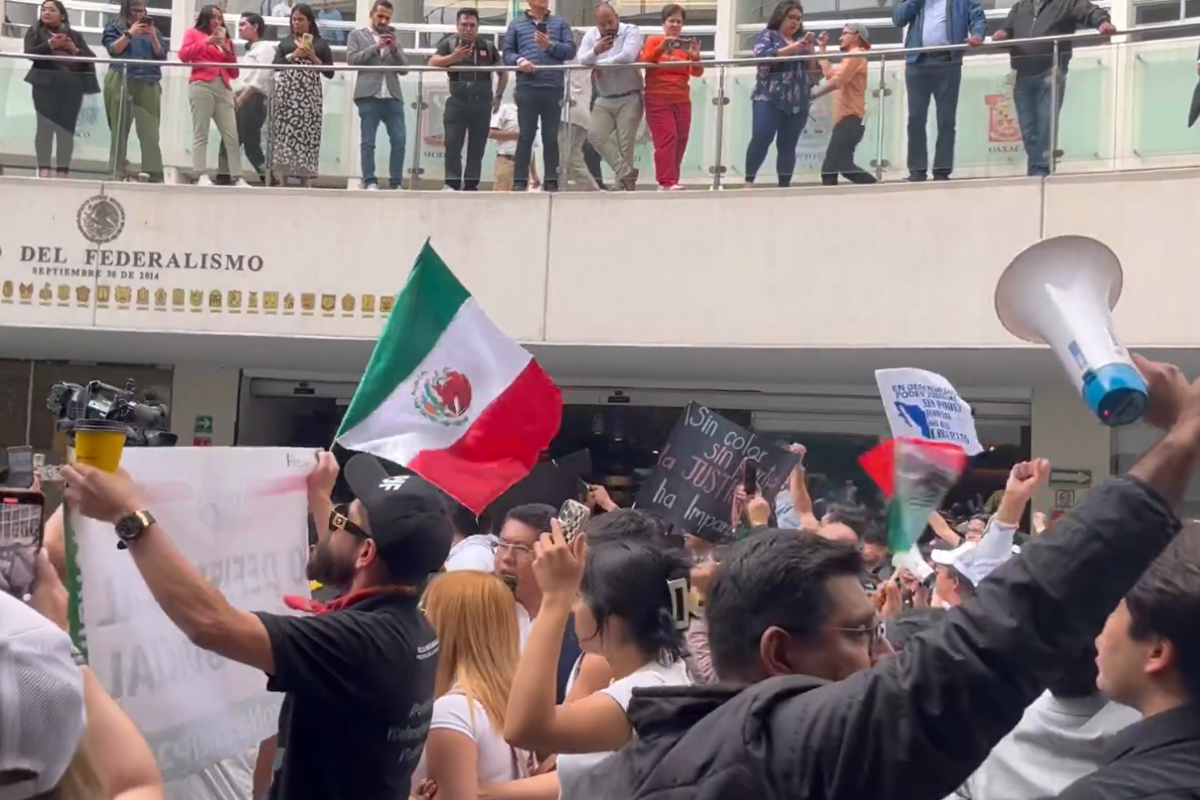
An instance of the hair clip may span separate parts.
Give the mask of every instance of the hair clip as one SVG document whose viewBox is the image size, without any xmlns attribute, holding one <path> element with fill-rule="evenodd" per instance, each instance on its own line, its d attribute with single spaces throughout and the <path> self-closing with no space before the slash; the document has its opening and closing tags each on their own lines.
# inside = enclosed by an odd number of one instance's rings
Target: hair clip
<svg viewBox="0 0 1200 800">
<path fill-rule="evenodd" d="M 687 628 L 694 613 L 689 582 L 687 576 L 666 581 L 671 600 L 671 612 L 677 629 L 682 630 Z"/>
</svg>

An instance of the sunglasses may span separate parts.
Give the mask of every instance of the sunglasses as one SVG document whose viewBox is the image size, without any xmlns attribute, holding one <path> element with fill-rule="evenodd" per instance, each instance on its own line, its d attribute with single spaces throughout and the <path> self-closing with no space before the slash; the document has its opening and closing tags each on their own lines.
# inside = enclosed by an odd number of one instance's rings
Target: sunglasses
<svg viewBox="0 0 1200 800">
<path fill-rule="evenodd" d="M 342 530 L 354 536 L 361 538 L 370 538 L 368 533 L 362 528 L 352 521 L 348 516 L 348 505 L 342 504 L 334 507 L 330 514 L 328 525 L 331 530 Z"/>
</svg>

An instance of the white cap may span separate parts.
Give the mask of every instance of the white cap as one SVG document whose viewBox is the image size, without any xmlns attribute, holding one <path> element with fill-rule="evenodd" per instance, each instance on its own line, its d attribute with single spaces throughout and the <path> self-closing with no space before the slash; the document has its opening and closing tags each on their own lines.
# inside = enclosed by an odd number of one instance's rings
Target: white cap
<svg viewBox="0 0 1200 800">
<path fill-rule="evenodd" d="M 71 640 L 66 633 L 22 602 L 6 594 L 0 594 L 0 774 L 11 772 L 31 773 L 30 779 L 12 783 L 0 782 L 0 800 L 27 800 L 52 790 L 63 777 L 75 754 L 86 724 L 83 690 L 83 675 L 74 660 Z"/>
<path fill-rule="evenodd" d="M 906 568 L 921 581 L 923 582 L 933 573 L 933 569 L 926 563 L 917 545 L 913 544 L 909 550 L 895 553 L 892 557 L 892 565 L 896 568 Z"/>
<path fill-rule="evenodd" d="M 957 572 L 976 586 L 994 570 L 1011 558 L 1013 554 L 1020 552 L 1020 548 L 1013 543 L 1017 526 L 998 522 L 994 517 L 988 521 L 983 535 L 978 542 L 966 542 L 951 550 L 934 550 L 931 555 L 931 560 L 936 564 L 954 567 Z"/>
</svg>

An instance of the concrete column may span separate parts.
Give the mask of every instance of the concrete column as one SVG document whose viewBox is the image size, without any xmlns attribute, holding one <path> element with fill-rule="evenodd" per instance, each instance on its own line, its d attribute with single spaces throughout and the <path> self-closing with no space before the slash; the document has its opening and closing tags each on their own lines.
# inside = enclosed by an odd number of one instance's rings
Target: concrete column
<svg viewBox="0 0 1200 800">
<path fill-rule="evenodd" d="M 1061 382 L 1033 388 L 1032 401 L 1031 455 L 1036 458 L 1047 458 L 1056 472 L 1090 472 L 1092 481 L 1081 483 L 1066 481 L 1054 482 L 1040 490 L 1034 497 L 1033 508 L 1049 515 L 1056 506 L 1056 498 L 1066 501 L 1068 495 L 1058 493 L 1073 492 L 1073 500 L 1076 504 L 1093 484 L 1110 475 L 1113 449 L 1113 431 L 1096 420 L 1085 404 L 1064 377 Z"/>
<path fill-rule="evenodd" d="M 234 446 L 241 372 L 237 369 L 192 365 L 175 365 L 173 372 L 171 430 L 179 437 L 178 446 L 193 446 L 197 437 L 207 437 L 210 446 Z M 207 417 L 212 423 L 212 433 L 202 432 Z"/>
</svg>

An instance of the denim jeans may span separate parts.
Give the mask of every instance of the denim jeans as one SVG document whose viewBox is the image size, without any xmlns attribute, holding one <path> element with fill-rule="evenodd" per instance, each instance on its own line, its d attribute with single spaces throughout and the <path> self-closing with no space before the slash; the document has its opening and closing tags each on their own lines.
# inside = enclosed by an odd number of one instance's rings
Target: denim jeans
<svg viewBox="0 0 1200 800">
<path fill-rule="evenodd" d="M 1051 82 L 1053 69 L 1029 75 L 1017 74 L 1013 90 L 1013 99 L 1028 160 L 1028 176 L 1046 176 L 1050 174 L 1050 151 L 1052 147 Z M 1060 112 L 1065 92 L 1067 69 L 1061 68 L 1057 75 L 1057 93 L 1055 115 Z"/>
<path fill-rule="evenodd" d="M 807 105 L 794 114 L 779 109 L 772 101 L 755 100 L 752 104 L 752 132 L 746 155 L 746 182 L 753 182 L 766 157 L 773 139 L 776 147 L 776 172 L 780 188 L 789 186 L 795 169 L 797 144 L 809 118 Z"/>
<path fill-rule="evenodd" d="M 360 114 L 361 132 L 361 156 L 362 182 L 364 186 L 377 184 L 375 157 L 376 141 L 379 126 L 382 121 L 386 129 L 390 146 L 389 169 L 389 186 L 394 189 L 402 185 L 406 144 L 406 129 L 403 100 L 372 97 L 355 99 Z"/>
<path fill-rule="evenodd" d="M 534 141 L 540 127 L 544 164 L 543 182 L 547 189 L 558 189 L 559 149 L 558 134 L 564 91 L 561 87 L 528 86 L 518 83 L 514 95 L 518 116 L 519 136 L 515 156 L 513 191 L 526 191 L 528 183 L 529 165 L 532 156 Z"/>
<path fill-rule="evenodd" d="M 948 177 L 953 168 L 956 128 L 956 115 L 962 76 L 962 62 L 930 59 L 907 65 L 905 75 L 908 109 L 907 135 L 908 139 L 907 168 L 914 180 L 924 178 L 928 170 L 927 120 L 931 101 L 935 104 L 937 135 L 932 173 L 936 177 Z"/>
</svg>

